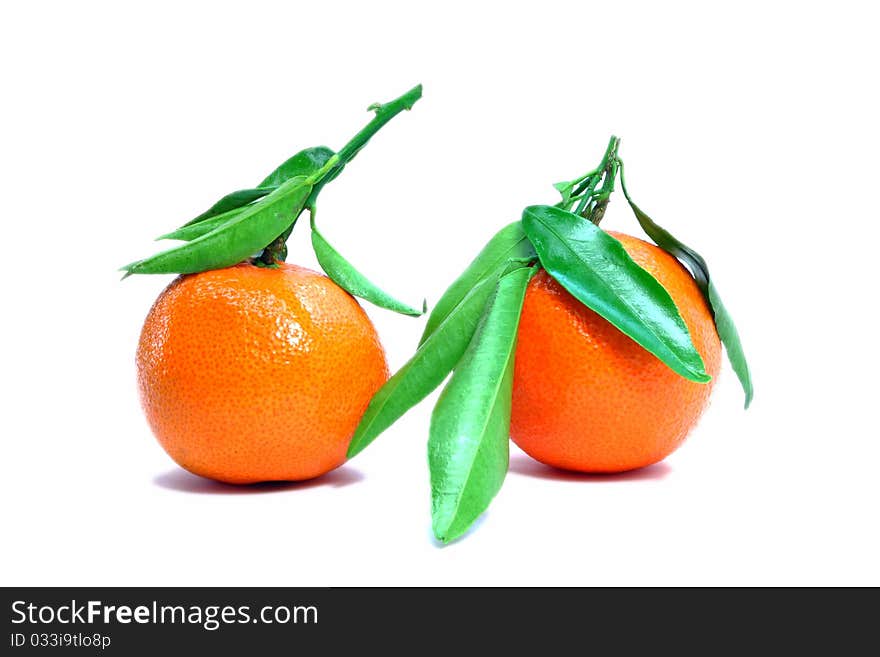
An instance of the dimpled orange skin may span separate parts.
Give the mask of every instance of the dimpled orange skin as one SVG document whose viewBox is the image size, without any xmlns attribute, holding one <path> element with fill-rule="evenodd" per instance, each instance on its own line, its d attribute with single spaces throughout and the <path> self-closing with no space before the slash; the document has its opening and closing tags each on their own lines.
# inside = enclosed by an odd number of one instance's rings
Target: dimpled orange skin
<svg viewBox="0 0 880 657">
<path fill-rule="evenodd" d="M 306 480 L 323 474 L 344 463 L 348 443 L 372 396 L 388 378 L 387 360 L 373 325 L 355 299 L 322 274 L 283 262 L 278 269 L 261 268 L 248 264 L 179 277 L 160 294 L 144 324 L 137 354 L 138 380 L 142 404 L 150 426 L 164 449 L 180 465 L 193 473 L 221 481 L 240 484 L 278 480 Z"/>
<path fill-rule="evenodd" d="M 626 471 L 657 463 L 680 446 L 706 407 L 721 363 L 720 343 L 711 313 L 693 278 L 677 260 L 659 248 L 634 237 L 609 231 L 622 245 L 635 262 L 652 274 L 667 290 L 679 309 L 712 382 L 703 384 L 687 381 L 575 298 L 542 269 L 528 285 L 521 318 L 516 351 L 511 426 L 511 436 L 515 443 L 534 459 L 559 468 L 584 472 L 607 473 Z"/>
</svg>

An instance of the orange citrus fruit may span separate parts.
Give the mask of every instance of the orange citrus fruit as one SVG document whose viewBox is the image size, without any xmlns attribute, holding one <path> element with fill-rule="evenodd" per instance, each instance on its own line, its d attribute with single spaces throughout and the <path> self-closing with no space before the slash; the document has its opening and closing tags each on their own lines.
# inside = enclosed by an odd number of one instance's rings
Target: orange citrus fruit
<svg viewBox="0 0 880 657">
<path fill-rule="evenodd" d="M 166 451 L 183 468 L 203 476 L 230 483 L 309 479 L 325 473 L 344 463 L 348 443 L 373 394 L 388 378 L 387 361 L 374 327 L 356 300 L 324 275 L 283 262 L 275 269 L 245 264 L 176 278 L 161 294 L 150 311 L 143 328 L 137 354 L 138 380 L 142 404 L 151 428 Z"/>
<path fill-rule="evenodd" d="M 609 233 L 619 241 L 634 261 L 653 275 L 670 294 L 686 324 L 712 382 L 701 384 L 686 380 L 571 295 L 543 269 L 528 285 L 519 327 L 516 352 L 510 437 L 529 455 L 546 464 L 565 469 L 588 472 L 619 472 L 642 467 L 662 460 L 682 443 L 707 405 L 714 381 L 720 370 L 720 342 L 709 306 L 688 271 L 672 256 L 656 246 L 625 234 Z"/>
</svg>

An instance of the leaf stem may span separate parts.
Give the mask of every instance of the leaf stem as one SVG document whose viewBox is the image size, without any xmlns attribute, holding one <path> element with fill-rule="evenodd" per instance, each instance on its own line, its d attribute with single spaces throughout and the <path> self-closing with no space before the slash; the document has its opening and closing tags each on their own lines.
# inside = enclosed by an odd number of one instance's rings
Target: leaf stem
<svg viewBox="0 0 880 657">
<path fill-rule="evenodd" d="M 336 154 L 337 160 L 316 184 L 312 195 L 313 199 L 323 186 L 337 176 L 348 162 L 352 160 L 357 154 L 380 129 L 399 113 L 405 110 L 410 110 L 421 97 L 423 87 L 419 84 L 399 97 L 385 104 L 373 104 L 367 110 L 375 112 L 375 117 L 360 131 Z"/>
<path fill-rule="evenodd" d="M 597 225 L 603 217 L 610 197 L 614 190 L 616 178 L 619 166 L 617 155 L 620 139 L 612 135 L 600 163 L 597 167 L 588 173 L 568 183 L 561 183 L 556 187 L 563 194 L 563 200 L 555 206 L 586 218 Z"/>
<path fill-rule="evenodd" d="M 397 98 L 385 104 L 374 103 L 367 110 L 376 112 L 374 118 L 362 129 L 339 151 L 329 159 L 321 169 L 313 174 L 307 181 L 313 185 L 308 201 L 303 209 L 309 209 L 313 215 L 317 197 L 324 185 L 336 178 L 343 169 L 381 128 L 402 111 L 411 109 L 422 96 L 422 87 L 421 83 Z M 265 248 L 259 259 L 266 265 L 274 264 L 278 260 L 283 261 L 287 254 L 286 243 L 298 219 L 298 215 L 283 233 Z"/>
<path fill-rule="evenodd" d="M 588 216 L 589 220 L 596 225 L 599 225 L 603 217 L 611 195 L 614 191 L 616 179 L 619 167 L 619 161 L 617 157 L 617 152 L 620 141 L 616 136 L 612 136 L 610 140 L 609 145 L 603 158 L 604 168 L 604 180 L 602 186 L 598 191 L 593 200 L 594 204 Z"/>
</svg>

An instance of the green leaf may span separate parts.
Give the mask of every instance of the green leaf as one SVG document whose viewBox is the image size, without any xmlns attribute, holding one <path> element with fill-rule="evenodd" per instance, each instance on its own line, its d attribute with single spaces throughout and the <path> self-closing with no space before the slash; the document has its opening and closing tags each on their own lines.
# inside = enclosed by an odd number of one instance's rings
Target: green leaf
<svg viewBox="0 0 880 657">
<path fill-rule="evenodd" d="M 425 311 L 413 308 L 395 299 L 376 286 L 357 270 L 340 254 L 330 245 L 317 229 L 313 215 L 311 219 L 312 243 L 319 264 L 328 277 L 350 294 L 363 299 L 379 307 L 410 316 L 421 316 Z"/>
<path fill-rule="evenodd" d="M 207 210 L 186 223 L 182 227 L 193 225 L 237 209 L 245 206 L 267 195 L 273 191 L 276 187 L 265 187 L 267 188 L 244 189 L 233 192 L 223 197 Z"/>
<path fill-rule="evenodd" d="M 267 195 L 291 178 L 299 176 L 308 176 L 320 170 L 335 153 L 324 145 L 305 149 L 297 153 L 284 162 L 271 173 L 255 188 L 238 190 L 223 197 L 207 210 L 182 226 L 182 228 L 197 224 L 233 210 L 242 208 Z M 177 237 L 171 238 L 164 236 L 158 239 L 193 239 L 192 237 L 184 238 Z"/>
<path fill-rule="evenodd" d="M 257 253 L 284 231 L 301 211 L 311 192 L 312 187 L 307 177 L 299 176 L 289 180 L 258 203 L 246 208 L 242 213 L 208 233 L 179 246 L 125 266 L 126 276 L 134 274 L 193 273 L 234 265 Z"/>
<path fill-rule="evenodd" d="M 522 221 L 525 232 L 535 247 L 543 267 L 574 296 L 685 378 L 698 382 L 709 382 L 702 359 L 692 342 L 686 325 L 669 294 L 655 278 L 632 260 L 619 242 L 590 222 L 566 210 L 548 206 L 531 206 L 524 210 Z"/>
<path fill-rule="evenodd" d="M 483 512 L 500 489 L 507 471 L 514 353 L 519 319 L 528 282 L 534 272 L 532 268 L 521 267 L 499 278 L 495 292 L 467 349 L 433 411 L 428 449 L 431 478 L 433 531 L 438 540 L 448 542 L 462 535 Z"/>
<path fill-rule="evenodd" d="M 525 235 L 520 222 L 515 222 L 503 228 L 493 236 L 467 268 L 450 286 L 435 305 L 428 319 L 419 344 L 423 344 L 443 321 L 459 304 L 477 282 L 491 275 L 499 276 L 509 259 L 528 258 L 535 258 L 535 252 Z"/>
<path fill-rule="evenodd" d="M 731 316 L 725 307 L 715 287 L 705 260 L 700 254 L 680 241 L 656 223 L 631 200 L 626 188 L 623 167 L 621 162 L 621 187 L 640 225 L 648 236 L 660 247 L 682 261 L 689 269 L 714 313 L 716 328 L 720 338 L 725 347 L 729 360 L 741 384 L 745 394 L 745 408 L 748 408 L 753 398 L 754 392 L 749 368 L 738 332 Z"/>
<path fill-rule="evenodd" d="M 196 223 L 191 223 L 183 226 L 171 232 L 156 238 L 158 240 L 175 240 L 190 241 L 208 233 L 212 231 L 235 218 L 243 212 L 245 208 L 237 208 L 215 216 L 204 219 Z"/>
<path fill-rule="evenodd" d="M 225 197 L 196 219 L 198 223 L 237 208 L 233 206 L 244 208 L 242 213 L 202 234 L 198 231 L 183 233 L 190 236 L 197 235 L 190 242 L 147 259 L 125 265 L 126 276 L 136 273 L 189 273 L 231 265 L 236 257 L 243 259 L 262 251 L 262 262 L 270 266 L 286 252 L 285 242 L 304 207 L 314 208 L 316 197 L 325 184 L 334 178 L 357 153 L 379 130 L 399 113 L 410 108 L 421 96 L 421 85 L 417 86 L 390 102 L 376 107 L 376 116 L 347 143 L 338 154 L 323 146 L 306 149 L 295 155 L 267 176 L 256 190 L 241 190 Z M 254 201 L 253 196 L 261 195 L 264 187 L 272 191 Z M 305 198 L 300 198 L 303 189 L 308 192 Z"/>
<path fill-rule="evenodd" d="M 388 380 L 373 397 L 355 432 L 348 449 L 348 458 L 352 457 L 361 451 L 398 419 L 440 385 L 455 366 L 465 351 L 496 283 L 496 277 L 490 277 L 481 281 L 467 293 L 462 301 L 443 321 L 403 367 Z"/>
<path fill-rule="evenodd" d="M 257 187 L 262 188 L 277 186 L 296 176 L 308 176 L 321 169 L 335 153 L 324 145 L 305 149 L 295 154 L 270 173 Z"/>
<path fill-rule="evenodd" d="M 741 384 L 745 394 L 744 408 L 748 409 L 754 396 L 754 390 L 750 372 L 738 332 L 731 316 L 724 305 L 711 279 L 708 284 L 708 299 L 715 316 L 716 328 L 720 338 L 725 347 L 729 360 Z"/>
</svg>

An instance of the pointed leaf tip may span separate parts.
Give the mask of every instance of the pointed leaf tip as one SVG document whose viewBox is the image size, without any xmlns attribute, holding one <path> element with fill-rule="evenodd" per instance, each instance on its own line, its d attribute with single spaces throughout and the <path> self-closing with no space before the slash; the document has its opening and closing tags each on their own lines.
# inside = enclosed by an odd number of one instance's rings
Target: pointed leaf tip
<svg viewBox="0 0 880 657">
<path fill-rule="evenodd" d="M 425 311 L 420 311 L 396 299 L 382 290 L 363 275 L 328 242 L 318 230 L 312 214 L 310 222 L 312 231 L 312 245 L 320 266 L 331 280 L 352 295 L 365 300 L 379 307 L 397 312 L 404 315 L 415 317 L 421 316 Z"/>
</svg>

